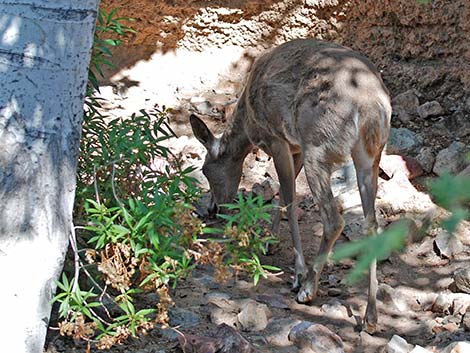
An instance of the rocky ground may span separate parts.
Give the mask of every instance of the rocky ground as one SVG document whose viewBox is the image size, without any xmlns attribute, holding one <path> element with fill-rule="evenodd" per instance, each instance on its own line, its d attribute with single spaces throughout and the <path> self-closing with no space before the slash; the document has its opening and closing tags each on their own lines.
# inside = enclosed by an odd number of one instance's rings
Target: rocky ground
<svg viewBox="0 0 470 353">
<path fill-rule="evenodd" d="M 358 1 L 315 0 L 249 1 L 240 0 L 222 1 L 139 0 L 131 1 L 104 1 L 105 7 L 121 6 L 121 15 L 138 19 L 133 26 L 140 31 L 115 52 L 116 69 L 109 72 L 101 87 L 106 113 L 116 116 L 129 116 L 140 109 L 151 109 L 158 104 L 172 109 L 172 124 L 178 136 L 168 144 L 188 165 L 201 166 L 205 152 L 191 133 L 188 122 L 189 112 L 197 113 L 216 131 L 222 131 L 254 57 L 265 48 L 292 38 L 310 36 L 344 43 L 367 54 L 380 69 L 393 98 L 393 125 L 387 149 L 387 156 L 383 157 L 377 209 L 384 227 L 405 215 L 418 223 L 436 207 L 426 192 L 427 181 L 448 171 L 470 175 L 470 163 L 466 157 L 470 149 L 470 69 L 469 65 L 470 7 L 466 1 L 432 1 L 426 6 L 407 0 L 377 2 L 372 0 Z M 171 312 L 171 324 L 176 330 L 153 330 L 145 337 L 111 349 L 112 352 L 164 353 L 197 352 L 412 352 L 458 353 L 470 351 L 470 275 L 467 267 L 470 256 L 470 225 L 464 224 L 453 238 L 437 226 L 432 227 L 423 238 L 410 238 L 406 248 L 383 261 L 378 265 L 379 291 L 379 328 L 377 334 L 370 335 L 361 330 L 360 319 L 365 311 L 367 284 L 365 280 L 353 286 L 345 286 L 342 281 L 352 266 L 352 260 L 328 265 L 324 272 L 319 296 L 312 305 L 297 304 L 291 291 L 293 252 L 286 221 L 281 224 L 280 244 L 273 255 L 263 258 L 264 262 L 281 268 L 282 272 L 261 280 L 255 288 L 246 277 L 225 285 L 214 282 L 210 268 L 197 268 L 193 275 L 171 293 L 177 305 Z M 333 180 L 337 201 L 341 204 L 346 227 L 337 245 L 359 238 L 361 233 L 362 217 L 357 188 L 344 179 L 344 170 L 338 172 Z M 316 206 L 312 204 L 305 178 L 302 172 L 298 179 L 300 230 L 307 259 L 313 259 L 319 245 L 322 228 Z M 245 163 L 242 187 L 250 191 L 255 183 L 261 184 L 269 177 L 276 178 L 271 159 L 258 151 L 249 155 Z M 84 352 L 85 345 L 51 334 L 48 352 Z M 193 174 L 207 187 L 201 171 Z M 142 298 L 151 303 L 155 297 Z"/>
</svg>

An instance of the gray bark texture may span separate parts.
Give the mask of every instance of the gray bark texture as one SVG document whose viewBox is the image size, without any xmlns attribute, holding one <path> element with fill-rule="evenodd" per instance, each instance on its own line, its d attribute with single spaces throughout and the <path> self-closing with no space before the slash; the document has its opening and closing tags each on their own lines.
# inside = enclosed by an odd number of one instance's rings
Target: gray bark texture
<svg viewBox="0 0 470 353">
<path fill-rule="evenodd" d="M 99 0 L 24 0 L 20 1 L 0 0 L 0 282 L 0 302 L 2 306 L 2 318 L 0 322 L 0 352 L 42 352 L 51 309 L 50 303 L 56 288 L 56 281 L 61 271 L 72 225 L 72 211 L 76 183 L 75 178 L 85 89 L 98 4 Z"/>
</svg>

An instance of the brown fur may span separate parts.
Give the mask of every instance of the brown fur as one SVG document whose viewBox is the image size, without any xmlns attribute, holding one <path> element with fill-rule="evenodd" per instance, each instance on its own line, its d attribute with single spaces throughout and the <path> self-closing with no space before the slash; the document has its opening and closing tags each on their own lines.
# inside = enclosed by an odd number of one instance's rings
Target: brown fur
<svg viewBox="0 0 470 353">
<path fill-rule="evenodd" d="M 215 138 L 199 118 L 191 115 L 191 123 L 195 134 L 208 150 L 203 170 L 209 181 L 214 202 L 219 204 L 231 201 L 235 195 L 241 178 L 243 161 L 253 147 L 257 146 L 273 157 L 281 188 L 281 198 L 286 206 L 291 234 L 294 245 L 295 274 L 294 287 L 300 289 L 296 299 L 300 302 L 309 302 L 315 298 L 325 257 L 330 251 L 343 229 L 344 222 L 337 209 L 330 186 L 330 177 L 333 170 L 350 155 L 354 160 L 365 218 L 365 229 L 373 233 L 378 232 L 375 211 L 375 199 L 377 188 L 378 162 L 389 132 L 391 112 L 390 99 L 379 74 L 370 61 L 358 53 L 336 44 L 308 39 L 288 42 L 260 56 L 255 62 L 244 89 L 234 110 L 232 122 L 219 139 Z M 303 164 L 312 195 L 319 207 L 324 230 L 319 252 L 311 269 L 307 269 L 300 240 L 295 205 L 295 179 Z M 374 331 L 377 321 L 376 300 L 377 282 L 374 262 L 370 269 L 369 297 L 365 320 L 367 330 Z M 278 232 L 280 218 L 277 212 L 273 222 L 273 231 Z"/>
</svg>

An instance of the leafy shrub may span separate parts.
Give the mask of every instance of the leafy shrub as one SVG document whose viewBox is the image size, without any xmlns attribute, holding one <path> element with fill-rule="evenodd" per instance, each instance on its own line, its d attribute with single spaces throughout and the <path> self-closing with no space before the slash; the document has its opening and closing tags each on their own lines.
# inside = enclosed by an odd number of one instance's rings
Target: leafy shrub
<svg viewBox="0 0 470 353">
<path fill-rule="evenodd" d="M 245 201 L 241 197 L 236 205 L 226 205 L 240 214 L 228 217 L 225 233 L 231 237 L 224 239 L 202 239 L 202 235 L 214 232 L 195 216 L 193 204 L 200 195 L 196 180 L 189 175 L 194 168 L 183 168 L 180 162 L 163 143 L 175 135 L 170 127 L 168 111 L 163 110 L 141 111 L 129 117 L 112 118 L 102 114 L 101 103 L 94 95 L 98 88 L 97 76 L 103 73 L 102 67 L 112 65 L 109 59 L 112 54 L 109 48 L 120 44 L 120 40 L 107 37 L 109 35 L 118 37 L 132 31 L 120 22 L 126 19 L 116 17 L 115 12 L 106 13 L 100 10 L 96 32 L 87 93 L 78 166 L 75 213 L 78 235 L 70 240 L 74 253 L 74 271 L 64 271 L 58 285 L 58 292 L 53 300 L 59 304 L 60 334 L 96 343 L 97 348 L 103 349 L 122 343 L 129 337 L 148 331 L 156 324 L 168 325 L 168 309 L 174 304 L 169 294 L 170 287 L 175 287 L 181 279 L 187 276 L 197 263 L 214 265 L 218 281 L 228 278 L 232 272 L 246 271 L 254 277 L 255 284 L 270 269 L 276 269 L 261 264 L 258 257 L 271 239 L 258 222 L 267 219 L 267 207 L 262 204 L 262 200 L 250 197 Z M 159 299 L 155 307 L 141 307 L 136 299 L 145 291 L 155 291 Z"/>
</svg>

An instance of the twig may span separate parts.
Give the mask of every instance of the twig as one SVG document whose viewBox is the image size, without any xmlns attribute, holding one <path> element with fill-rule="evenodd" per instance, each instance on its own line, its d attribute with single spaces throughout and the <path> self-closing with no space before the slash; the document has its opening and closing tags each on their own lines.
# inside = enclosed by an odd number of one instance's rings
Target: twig
<svg viewBox="0 0 470 353">
<path fill-rule="evenodd" d="M 96 172 L 96 165 L 94 165 L 93 168 L 94 183 L 95 195 L 96 200 L 98 204 L 99 205 L 101 206 L 99 194 L 98 188 L 98 184 Z"/>
<path fill-rule="evenodd" d="M 74 280 L 72 289 L 72 293 L 75 293 L 78 287 L 78 282 L 80 270 L 81 268 L 85 272 L 95 286 L 96 285 L 102 292 L 100 296 L 100 302 L 105 311 L 110 318 L 109 312 L 106 307 L 101 300 L 103 295 L 106 294 L 112 300 L 114 299 L 106 293 L 86 269 L 80 259 L 77 247 L 75 228 L 72 223 L 70 234 L 69 238 L 74 255 L 74 268 L 75 266 L 74 275 Z M 110 323 L 100 317 L 92 308 L 88 307 L 91 313 L 93 313 L 96 318 L 104 324 L 111 325 Z M 88 306 L 88 304 L 85 299 L 83 302 Z"/>
<path fill-rule="evenodd" d="M 80 260 L 78 252 L 77 245 L 75 229 L 73 222 L 72 220 L 71 222 L 71 227 L 69 235 L 69 239 L 74 255 L 74 280 L 72 289 L 72 293 L 73 293 L 77 290 L 78 282 L 80 267 Z"/>
<path fill-rule="evenodd" d="M 115 162 L 114 164 L 113 162 L 112 167 L 111 183 L 113 195 L 119 205 L 122 209 L 125 209 L 124 205 L 118 197 L 116 192 L 114 180 L 115 172 Z"/>
</svg>

